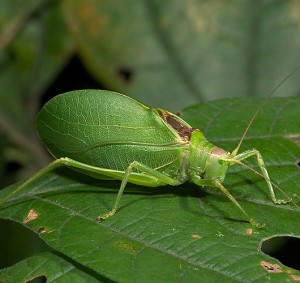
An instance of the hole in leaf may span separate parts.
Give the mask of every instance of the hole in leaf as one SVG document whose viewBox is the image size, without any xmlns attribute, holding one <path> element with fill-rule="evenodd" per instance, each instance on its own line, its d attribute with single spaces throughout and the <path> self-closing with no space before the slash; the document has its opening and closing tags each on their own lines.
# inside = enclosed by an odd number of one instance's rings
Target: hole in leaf
<svg viewBox="0 0 300 283">
<path fill-rule="evenodd" d="M 42 283 L 47 282 L 47 278 L 44 276 L 40 276 L 38 277 L 37 277 L 29 281 L 26 282 L 30 283 Z"/>
<path fill-rule="evenodd" d="M 296 167 L 297 165 L 300 169 L 300 160 L 296 161 Z"/>
<path fill-rule="evenodd" d="M 49 250 L 49 247 L 41 240 L 39 236 L 23 226 L 18 223 L 6 220 L 0 219 L 0 243 L 2 243 L 1 247 L 0 258 L 0 268 L 8 267 L 13 265 L 23 259 L 31 256 L 37 253 Z"/>
<path fill-rule="evenodd" d="M 124 81 L 129 83 L 130 82 L 132 81 L 133 73 L 131 69 L 124 67 L 125 68 L 121 68 L 118 70 L 118 74 L 120 78 Z"/>
<path fill-rule="evenodd" d="M 283 264 L 294 269 L 300 270 L 300 260 L 299 262 L 300 254 L 300 238 L 279 236 L 281 237 L 273 237 L 264 241 L 262 244 L 261 248 L 262 252 L 278 260 Z"/>
</svg>

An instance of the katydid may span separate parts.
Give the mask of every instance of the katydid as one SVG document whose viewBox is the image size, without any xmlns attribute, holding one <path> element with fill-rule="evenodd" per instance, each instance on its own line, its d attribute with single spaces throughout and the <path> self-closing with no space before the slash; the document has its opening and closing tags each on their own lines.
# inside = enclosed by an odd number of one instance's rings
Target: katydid
<svg viewBox="0 0 300 283">
<path fill-rule="evenodd" d="M 180 117 L 162 109 L 156 108 L 150 108 L 129 97 L 115 92 L 100 90 L 82 90 L 65 93 L 57 96 L 45 104 L 38 114 L 37 127 L 39 135 L 49 151 L 56 159 L 18 187 L 15 191 L 8 195 L 0 201 L 0 205 L 38 177 L 55 168 L 63 165 L 93 177 L 109 180 L 121 180 L 121 184 L 114 204 L 112 209 L 97 218 L 105 219 L 115 214 L 119 206 L 120 200 L 127 182 L 143 186 L 154 187 L 169 185 L 176 186 L 188 181 L 192 182 L 199 186 L 205 186 L 217 188 L 226 195 L 229 200 L 235 204 L 251 224 L 257 227 L 263 226 L 250 217 L 238 202 L 222 184 L 229 166 L 236 164 L 245 165 L 241 161 L 251 156 L 256 156 L 258 165 L 267 184 L 272 201 L 277 204 L 287 204 L 291 199 L 277 199 L 265 165 L 259 150 L 254 149 L 238 154 L 239 147 L 255 115 L 247 128 L 241 141 L 235 150 L 230 153 L 208 142 L 201 131 L 193 128 Z"/>
</svg>

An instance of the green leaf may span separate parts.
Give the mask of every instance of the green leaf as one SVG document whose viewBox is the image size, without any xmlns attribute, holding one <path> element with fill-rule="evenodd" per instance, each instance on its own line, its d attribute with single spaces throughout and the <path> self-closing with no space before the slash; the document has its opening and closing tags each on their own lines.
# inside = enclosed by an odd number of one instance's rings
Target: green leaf
<svg viewBox="0 0 300 283">
<path fill-rule="evenodd" d="M 144 2 L 137 0 L 122 2 L 115 0 L 108 1 L 86 0 L 77 1 L 65 0 L 64 7 L 65 17 L 78 46 L 79 51 L 84 62 L 93 75 L 108 88 L 124 93 L 142 101 L 147 105 L 157 106 L 177 111 L 183 107 L 200 101 L 224 97 L 243 96 L 264 96 L 289 73 L 299 65 L 299 42 L 300 18 L 296 11 L 300 10 L 300 2 L 291 0 L 285 1 L 255 1 L 251 0 L 241 1 L 209 1 L 203 0 L 183 1 L 179 0 L 167 1 L 150 1 Z M 299 92 L 299 75 L 291 79 L 277 92 L 281 95 L 291 96 Z"/>
<path fill-rule="evenodd" d="M 28 258 L 9 268 L 6 268 L 0 271 L 0 279 L 2 283 L 12 283 L 27 282 L 36 278 L 40 277 L 44 277 L 47 279 L 47 283 L 54 282 L 70 282 L 79 283 L 86 282 L 90 283 L 99 282 L 103 282 L 96 279 L 92 276 L 85 272 L 79 269 L 78 266 L 79 265 L 75 266 L 70 262 L 57 255 L 49 252 L 45 252 Z"/>
<path fill-rule="evenodd" d="M 261 229 L 251 226 L 237 208 L 224 195 L 214 188 L 199 188 L 192 184 L 186 184 L 176 187 L 168 187 L 149 188 L 128 184 L 121 202 L 121 207 L 117 214 L 102 222 L 96 221 L 96 217 L 110 209 L 116 197 L 120 182 L 95 180 L 65 168 L 50 172 L 34 182 L 19 193 L 19 197 L 3 205 L 0 210 L 0 217 L 19 222 L 38 234 L 50 247 L 102 276 L 118 282 L 200 282 L 229 282 L 280 282 L 291 280 L 291 276 L 300 276 L 300 272 L 286 267 L 278 261 L 262 253 L 260 247 L 263 240 L 277 235 L 300 236 L 299 215 L 300 169 L 297 165 L 300 155 L 300 147 L 290 138 L 299 139 L 300 119 L 298 114 L 300 110 L 300 98 L 278 98 L 268 100 L 263 106 L 244 141 L 240 152 L 255 147 L 261 152 L 272 180 L 288 195 L 293 197 L 294 204 L 280 205 L 273 204 L 268 194 L 265 180 L 243 167 L 233 166 L 223 183 L 251 216 L 258 221 L 267 225 Z M 182 117 L 194 127 L 202 129 L 210 141 L 230 151 L 234 149 L 238 142 L 253 113 L 262 102 L 257 99 L 226 99 L 193 106 L 183 111 Z M 17 185 L 13 185 L 0 193 L 0 199 L 15 189 Z M 259 170 L 254 158 L 248 160 L 247 164 Z M 275 188 L 278 197 L 286 197 Z"/>
</svg>

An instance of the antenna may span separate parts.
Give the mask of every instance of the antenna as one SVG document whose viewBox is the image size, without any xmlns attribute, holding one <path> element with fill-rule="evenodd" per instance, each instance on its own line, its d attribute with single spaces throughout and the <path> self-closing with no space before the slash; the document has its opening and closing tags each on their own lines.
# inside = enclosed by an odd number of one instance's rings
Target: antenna
<svg viewBox="0 0 300 283">
<path fill-rule="evenodd" d="M 278 90 L 280 86 L 284 83 L 295 73 L 300 69 L 300 66 L 298 66 L 298 67 L 288 74 L 274 89 L 266 96 L 261 104 L 255 112 L 251 119 L 242 136 L 241 140 L 240 140 L 238 145 L 233 151 L 231 154 L 232 157 L 236 156 L 242 143 L 243 142 L 246 135 L 258 113 L 270 97 L 271 96 Z"/>
</svg>

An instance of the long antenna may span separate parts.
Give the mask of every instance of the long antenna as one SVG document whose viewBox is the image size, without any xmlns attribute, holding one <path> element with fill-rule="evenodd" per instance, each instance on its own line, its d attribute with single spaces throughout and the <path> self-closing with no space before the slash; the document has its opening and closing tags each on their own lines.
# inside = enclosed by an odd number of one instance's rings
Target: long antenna
<svg viewBox="0 0 300 283">
<path fill-rule="evenodd" d="M 244 132 L 240 141 L 239 142 L 238 146 L 235 148 L 231 154 L 232 157 L 236 156 L 242 143 L 243 142 L 246 135 L 258 113 L 261 109 L 263 105 L 267 102 L 268 98 L 276 92 L 280 86 L 284 83 L 295 73 L 300 69 L 300 66 L 299 66 L 290 73 L 274 88 L 265 98 L 254 114 Z"/>
</svg>

